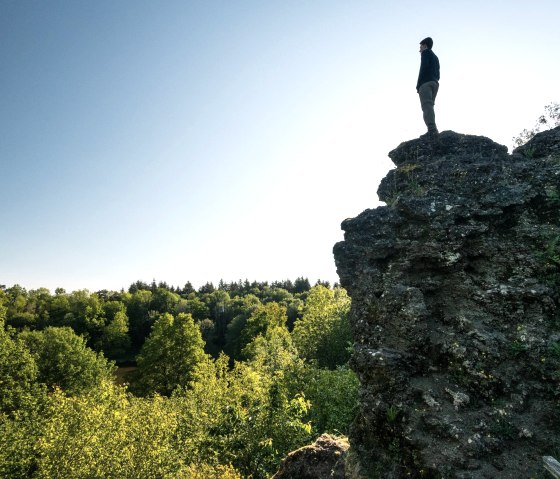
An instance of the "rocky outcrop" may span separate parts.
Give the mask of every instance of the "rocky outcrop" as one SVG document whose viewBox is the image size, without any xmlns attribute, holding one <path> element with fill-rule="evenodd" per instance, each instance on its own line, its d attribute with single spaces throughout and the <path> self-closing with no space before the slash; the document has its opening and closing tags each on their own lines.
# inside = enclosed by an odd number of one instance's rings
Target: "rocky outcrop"
<svg viewBox="0 0 560 479">
<path fill-rule="evenodd" d="M 282 462 L 279 471 L 270 479 L 344 479 L 345 475 L 344 466 L 344 459 L 349 446 L 347 440 L 324 434 L 318 438 L 314 444 L 303 447 L 289 454 Z"/>
<path fill-rule="evenodd" d="M 442 132 L 436 149 L 422 139 L 405 142 L 389 154 L 396 167 L 382 181 L 377 194 L 387 205 L 366 211 L 342 224 L 346 240 L 335 245 L 334 252 L 340 281 L 352 298 L 351 322 L 356 346 L 351 364 L 361 380 L 361 413 L 351 428 L 348 470 L 354 471 L 352 477 L 377 478 L 519 478 L 542 477 L 541 455 L 558 455 L 560 442 L 560 135 L 560 127 L 540 134 L 510 155 L 506 148 L 484 137 Z"/>
</svg>

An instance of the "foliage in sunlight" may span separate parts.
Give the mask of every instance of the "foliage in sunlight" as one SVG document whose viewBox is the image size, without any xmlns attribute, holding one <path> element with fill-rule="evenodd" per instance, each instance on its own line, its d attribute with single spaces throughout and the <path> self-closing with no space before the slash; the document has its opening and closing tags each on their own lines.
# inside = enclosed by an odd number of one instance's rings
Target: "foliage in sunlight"
<svg viewBox="0 0 560 479">
<path fill-rule="evenodd" d="M 175 317 L 168 313 L 164 313 L 155 321 L 151 333 L 144 344 L 137 358 L 139 379 L 137 385 L 137 390 L 144 394 L 157 393 L 169 396 L 176 387 L 186 385 L 192 377 L 193 370 L 197 364 L 205 359 L 204 344 L 200 330 L 190 314 L 180 313 Z"/>
<path fill-rule="evenodd" d="M 295 344 L 301 356 L 308 361 L 316 361 L 319 366 L 333 369 L 346 363 L 349 358 L 349 346 L 352 340 L 348 318 L 350 307 L 350 299 L 345 291 L 341 288 L 329 289 L 323 286 L 315 286 L 310 292 L 305 305 L 302 319 L 295 323 L 293 334 Z"/>
<path fill-rule="evenodd" d="M 560 126 L 560 103 L 552 102 L 544 107 L 545 113 L 538 118 L 533 128 L 529 129 L 525 129 L 518 135 L 513 138 L 514 147 L 518 147 L 526 143 L 538 133 L 555 127 Z"/>
<path fill-rule="evenodd" d="M 287 453 L 310 443 L 323 432 L 345 433 L 354 416 L 357 399 L 357 379 L 352 371 L 338 364 L 348 358 L 346 329 L 349 299 L 343 291 L 298 280 L 297 285 L 285 281 L 273 287 L 253 283 L 221 284 L 219 290 L 208 284 L 197 293 L 190 288 L 164 292 L 166 285 L 135 283 L 128 293 L 78 291 L 70 294 L 58 289 L 52 297 L 47 290 L 27 291 L 20 286 L 0 290 L 0 478 L 21 479 L 159 478 L 166 479 L 264 479 L 271 476 Z M 137 369 L 129 387 L 117 385 L 114 365 L 103 356 L 126 357 L 138 348 Z M 204 336 L 209 341 L 216 356 L 206 354 Z M 288 307 L 295 322 L 294 332 L 289 330 Z M 237 352 L 235 359 L 225 355 L 223 347 Z"/>
</svg>

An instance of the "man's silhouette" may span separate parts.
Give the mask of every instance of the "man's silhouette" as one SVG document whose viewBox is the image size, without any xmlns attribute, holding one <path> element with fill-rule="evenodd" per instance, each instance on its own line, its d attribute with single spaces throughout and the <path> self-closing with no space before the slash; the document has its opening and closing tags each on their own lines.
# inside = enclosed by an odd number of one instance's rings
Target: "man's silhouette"
<svg viewBox="0 0 560 479">
<path fill-rule="evenodd" d="M 428 37 L 420 41 L 421 65 L 418 80 L 416 88 L 419 96 L 423 113 L 423 118 L 428 130 L 427 137 L 431 140 L 437 140 L 438 132 L 435 121 L 434 103 L 439 88 L 440 70 L 439 60 L 432 50 L 433 42 L 432 38 Z"/>
</svg>

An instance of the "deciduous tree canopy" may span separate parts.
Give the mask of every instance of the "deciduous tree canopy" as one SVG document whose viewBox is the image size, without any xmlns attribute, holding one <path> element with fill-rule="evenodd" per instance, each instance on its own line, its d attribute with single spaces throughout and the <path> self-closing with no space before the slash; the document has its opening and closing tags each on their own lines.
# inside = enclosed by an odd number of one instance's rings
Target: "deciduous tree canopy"
<svg viewBox="0 0 560 479">
<path fill-rule="evenodd" d="M 192 379 L 195 366 L 206 359 L 203 342 L 200 330 L 190 314 L 181 313 L 174 317 L 168 313 L 164 313 L 154 323 L 152 331 L 143 346 L 137 358 L 139 378 L 138 384 L 139 390 L 146 394 L 155 392 L 165 395 L 170 395 L 178 386 L 186 386 Z"/>
<path fill-rule="evenodd" d="M 271 476 L 281 458 L 324 432 L 344 433 L 352 420 L 357 402 L 357 378 L 347 367 L 336 367 L 347 360 L 348 298 L 342 290 L 332 290 L 323 284 L 312 287 L 301 277 L 294 283 L 285 281 L 272 285 L 247 281 L 200 288 L 173 288 L 163 282 L 135 282 L 128 292 L 101 291 L 97 293 L 56 291 L 54 295 L 43 289 L 29 292 L 19 286 L 0 288 L 0 478 L 20 479 L 159 478 L 188 479 L 263 479 Z M 138 364 L 130 386 L 116 385 L 113 366 L 105 356 Z"/>
</svg>

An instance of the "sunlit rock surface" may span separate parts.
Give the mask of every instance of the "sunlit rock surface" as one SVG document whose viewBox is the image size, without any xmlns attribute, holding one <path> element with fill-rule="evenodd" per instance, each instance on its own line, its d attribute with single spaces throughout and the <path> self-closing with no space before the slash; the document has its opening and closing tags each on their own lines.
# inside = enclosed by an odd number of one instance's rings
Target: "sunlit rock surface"
<svg viewBox="0 0 560 479">
<path fill-rule="evenodd" d="M 337 438 L 327 434 L 323 434 L 313 445 L 303 447 L 289 454 L 283 461 L 279 470 L 271 479 L 344 479 L 345 475 L 344 468 L 345 456 L 348 449 L 348 443 L 345 439 Z"/>
<path fill-rule="evenodd" d="M 518 478 L 543 477 L 541 455 L 557 455 L 560 450 L 560 316 L 559 304 L 560 264 L 560 127 L 540 134 L 510 155 L 506 148 L 484 137 L 441 132 L 439 146 L 420 139 L 404 142 L 389 154 L 396 166 L 382 181 L 377 194 L 387 205 L 366 211 L 342 224 L 346 238 L 333 249 L 341 283 L 352 297 L 352 323 L 355 345 L 352 366 L 361 380 L 361 412 L 351 429 L 349 458 L 351 477 L 416 478 Z"/>
</svg>

